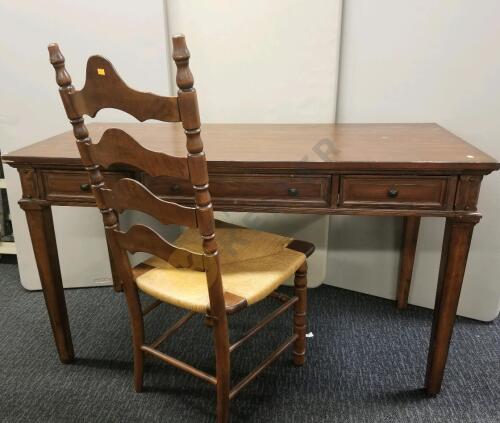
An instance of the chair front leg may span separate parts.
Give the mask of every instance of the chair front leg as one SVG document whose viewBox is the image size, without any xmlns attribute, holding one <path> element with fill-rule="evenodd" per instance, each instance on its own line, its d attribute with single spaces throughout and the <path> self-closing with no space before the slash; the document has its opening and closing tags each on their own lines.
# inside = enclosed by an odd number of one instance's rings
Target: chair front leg
<svg viewBox="0 0 500 423">
<path fill-rule="evenodd" d="M 123 286 L 129 311 L 130 321 L 132 331 L 134 366 L 134 388 L 136 392 L 142 392 L 143 388 L 144 356 L 144 352 L 141 348 L 144 343 L 144 326 L 142 310 L 139 295 L 137 289 L 131 284 L 124 284 Z"/>
<path fill-rule="evenodd" d="M 293 345 L 293 363 L 297 366 L 301 366 L 305 363 L 306 341 L 306 329 L 307 293 L 307 261 L 304 262 L 295 273 L 294 286 L 294 293 L 298 298 L 298 300 L 294 307 L 294 316 L 293 320 L 294 324 L 294 333 L 298 336 Z"/>
<path fill-rule="evenodd" d="M 229 339 L 227 316 L 224 314 L 213 320 L 213 329 L 215 345 L 216 362 L 217 394 L 217 423 L 227 423 L 229 420 L 229 405 L 230 401 L 229 397 L 230 391 L 230 362 Z"/>
</svg>

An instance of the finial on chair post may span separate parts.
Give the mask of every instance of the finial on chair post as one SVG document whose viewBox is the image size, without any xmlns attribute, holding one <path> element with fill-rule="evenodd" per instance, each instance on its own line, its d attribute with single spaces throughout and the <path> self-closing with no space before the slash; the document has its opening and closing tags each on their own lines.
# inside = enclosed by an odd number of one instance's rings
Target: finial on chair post
<svg viewBox="0 0 500 423">
<path fill-rule="evenodd" d="M 65 67 L 65 59 L 61 52 L 57 43 L 51 43 L 48 47 L 50 62 L 53 66 L 55 70 L 56 74 L 56 81 L 60 88 L 66 88 L 71 85 L 72 81 L 70 76 Z"/>
<path fill-rule="evenodd" d="M 187 148 L 190 154 L 198 154 L 203 152 L 203 145 L 200 133 L 200 121 L 196 91 L 193 87 L 194 83 L 194 79 L 189 67 L 190 52 L 187 47 L 184 35 L 179 34 L 172 37 L 173 47 L 173 52 L 172 56 L 177 66 L 176 82 L 179 89 L 178 94 L 178 101 L 180 114 L 183 127 L 187 137 Z"/>
<path fill-rule="evenodd" d="M 51 43 L 48 47 L 50 62 L 54 68 L 56 75 L 56 81 L 59 87 L 59 92 L 67 115 L 71 122 L 83 118 L 75 109 L 75 106 L 69 97 L 69 96 L 74 90 L 71 78 L 65 66 L 65 59 L 59 48 L 58 43 Z"/>
<path fill-rule="evenodd" d="M 192 89 L 194 83 L 194 79 L 189 67 L 190 52 L 187 47 L 184 35 L 181 34 L 172 36 L 173 48 L 173 52 L 172 57 L 175 62 L 177 67 L 176 82 L 179 88 L 184 91 Z"/>
</svg>

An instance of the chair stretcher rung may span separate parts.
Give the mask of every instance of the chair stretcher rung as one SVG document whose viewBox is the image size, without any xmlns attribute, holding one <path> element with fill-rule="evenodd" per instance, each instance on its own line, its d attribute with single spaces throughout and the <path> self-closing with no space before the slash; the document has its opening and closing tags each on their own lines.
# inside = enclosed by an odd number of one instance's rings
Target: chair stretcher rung
<svg viewBox="0 0 500 423">
<path fill-rule="evenodd" d="M 288 301 L 291 297 L 283 293 L 277 291 L 273 291 L 270 295 L 270 297 L 274 298 L 279 301 L 284 302 Z"/>
<path fill-rule="evenodd" d="M 273 320 L 285 312 L 289 308 L 298 301 L 298 297 L 292 297 L 286 302 L 263 319 L 255 326 L 246 333 L 240 339 L 230 346 L 229 351 L 232 352 L 257 333 Z"/>
<path fill-rule="evenodd" d="M 156 300 L 146 306 L 142 312 L 143 315 L 146 315 L 157 307 L 163 302 L 159 300 Z"/>
<path fill-rule="evenodd" d="M 218 384 L 217 383 L 217 379 L 213 376 L 190 365 L 186 363 L 168 355 L 151 347 L 146 345 L 142 345 L 141 350 L 148 353 L 165 362 L 173 366 L 201 379 L 214 385 Z"/>
<path fill-rule="evenodd" d="M 169 328 L 153 342 L 149 345 L 151 348 L 155 349 L 169 337 L 173 334 L 191 319 L 196 313 L 192 311 L 185 315 Z"/>
<path fill-rule="evenodd" d="M 247 385 L 256 377 L 268 366 L 286 350 L 299 336 L 295 334 L 282 344 L 272 353 L 256 368 L 237 384 L 230 392 L 229 396 L 230 400 L 232 399 Z"/>
</svg>

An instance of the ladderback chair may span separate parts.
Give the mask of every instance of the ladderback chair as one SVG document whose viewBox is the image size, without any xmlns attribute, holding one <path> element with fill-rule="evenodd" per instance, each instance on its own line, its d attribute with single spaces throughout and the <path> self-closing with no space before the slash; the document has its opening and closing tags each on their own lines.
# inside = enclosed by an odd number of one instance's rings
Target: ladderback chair
<svg viewBox="0 0 500 423">
<path fill-rule="evenodd" d="M 101 213 L 112 258 L 126 297 L 131 321 L 134 358 L 134 387 L 139 393 L 143 386 L 143 364 L 145 352 L 217 386 L 217 420 L 226 423 L 229 418 L 229 401 L 270 363 L 293 344 L 293 362 L 301 366 L 305 359 L 306 305 L 306 257 L 315 250 L 312 244 L 269 233 L 252 230 L 215 221 L 209 188 L 207 165 L 202 143 L 197 98 L 189 65 L 190 55 L 183 35 L 173 37 L 173 58 L 177 67 L 176 81 L 179 89 L 177 97 L 168 97 L 135 91 L 124 83 L 108 60 L 99 56 L 89 57 L 84 88 L 76 91 L 65 67 L 65 60 L 57 44 L 51 44 L 48 48 L 64 108 L 71 123 L 83 165 L 87 171 L 94 196 Z M 106 130 L 98 143 L 93 143 L 84 122 L 84 114 L 93 117 L 103 108 L 115 108 L 128 113 L 140 121 L 151 119 L 167 122 L 182 122 L 186 137 L 187 157 L 176 157 L 148 150 L 124 131 L 116 128 Z M 230 353 L 294 305 L 293 334 L 241 382 L 230 388 Z M 213 331 L 216 362 L 216 376 L 211 375 L 160 351 L 157 347 L 197 313 L 203 314 Z M 194 191 L 194 208 L 162 200 L 137 180 L 125 177 L 110 184 L 102 170 L 114 165 L 120 165 L 144 172 L 152 177 L 171 176 L 191 181 Z M 234 343 L 230 345 L 227 316 L 270 296 L 282 301 L 282 305 Z M 185 309 L 189 312 L 151 344 L 145 344 L 143 316 L 161 302 L 165 302 Z M 147 225 L 135 224 L 127 231 L 121 231 L 118 217 L 125 209 L 146 213 L 166 225 L 179 225 L 188 227 L 174 243 L 170 243 Z M 292 297 L 276 292 L 276 288 L 295 273 L 295 291 Z M 138 252 L 150 253 L 151 258 L 133 268 L 129 255 Z M 139 290 L 155 298 L 155 302 L 142 309 Z M 218 241 L 215 236 L 217 227 Z"/>
</svg>

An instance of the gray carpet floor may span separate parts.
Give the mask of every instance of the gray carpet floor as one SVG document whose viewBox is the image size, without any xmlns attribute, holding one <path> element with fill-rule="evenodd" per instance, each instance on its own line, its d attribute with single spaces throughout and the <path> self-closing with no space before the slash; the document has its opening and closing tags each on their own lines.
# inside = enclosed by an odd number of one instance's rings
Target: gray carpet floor
<svg viewBox="0 0 500 423">
<path fill-rule="evenodd" d="M 500 320 L 484 323 L 458 318 L 442 393 L 434 398 L 427 397 L 422 390 L 432 312 L 415 306 L 401 313 L 396 311 L 393 302 L 326 286 L 309 291 L 309 322 L 314 338 L 308 338 L 308 362 L 302 369 L 291 366 L 290 354 L 286 353 L 241 393 L 231 404 L 232 422 L 500 422 Z M 151 358 L 146 361 L 145 392 L 136 395 L 132 387 L 132 359 L 127 311 L 124 298 L 108 288 L 66 290 L 66 294 L 77 360 L 71 365 L 62 365 L 58 361 L 41 292 L 28 292 L 21 288 L 16 264 L 0 264 L 0 422 L 215 422 L 214 389 L 207 384 Z M 214 371 L 210 331 L 194 318 L 186 327 L 167 342 L 163 350 L 208 371 Z M 236 380 L 245 374 L 290 333 L 291 316 L 287 315 L 277 321 L 233 357 L 233 375 Z M 178 310 L 162 305 L 149 315 L 146 323 L 151 339 L 182 314 Z M 254 322 L 275 304 L 265 302 L 250 311 L 231 319 L 233 340 Z"/>
</svg>

